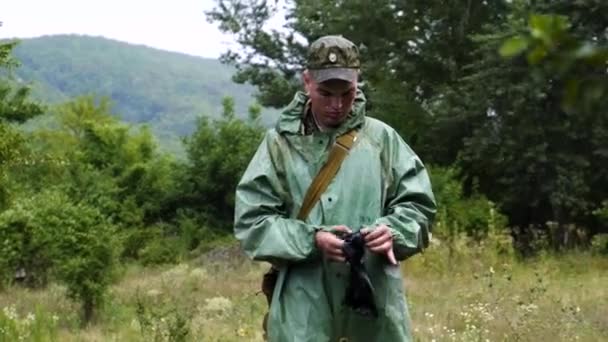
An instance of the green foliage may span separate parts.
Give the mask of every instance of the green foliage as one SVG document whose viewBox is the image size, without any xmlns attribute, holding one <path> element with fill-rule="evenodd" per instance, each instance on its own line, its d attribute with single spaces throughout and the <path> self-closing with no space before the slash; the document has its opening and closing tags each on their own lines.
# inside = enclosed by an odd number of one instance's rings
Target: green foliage
<svg viewBox="0 0 608 342">
<path fill-rule="evenodd" d="M 451 168 L 431 167 L 429 172 L 438 206 L 438 214 L 433 232 L 441 239 L 453 240 L 458 236 L 463 234 L 478 242 L 485 240 L 491 235 L 501 234 L 506 231 L 507 223 L 506 217 L 497 210 L 495 205 L 484 196 L 479 194 L 468 197 L 464 196 L 458 170 Z"/>
<path fill-rule="evenodd" d="M 173 213 L 163 204 L 175 191 L 177 180 L 173 172 L 175 162 L 168 156 L 159 154 L 151 133 L 145 128 L 135 131 L 112 116 L 109 99 L 88 96 L 78 98 L 57 107 L 54 113 L 56 126 L 31 132 L 27 143 L 23 137 L 20 143 L 28 152 L 21 157 L 13 157 L 14 162 L 5 169 L 6 178 L 21 195 L 12 207 L 0 214 L 5 253 L 10 257 L 3 259 L 2 274 L 9 282 L 17 271 L 24 273 L 26 286 L 44 285 L 51 275 L 67 285 L 68 296 L 82 303 L 82 321 L 85 325 L 94 318 L 94 313 L 103 303 L 105 293 L 114 275 L 116 259 L 121 252 L 120 246 L 126 236 L 137 236 L 131 233 L 141 231 L 144 227 L 164 218 L 171 219 Z M 140 251 L 146 249 L 145 240 L 138 245 L 129 244 L 125 256 L 129 253 L 139 256 Z M 149 239 L 157 246 L 165 247 L 160 239 Z M 143 255 L 149 258 L 153 246 Z M 58 189 L 49 192 L 49 188 Z"/>
<path fill-rule="evenodd" d="M 565 80 L 565 87 L 563 99 L 563 106 L 566 111 L 593 110 L 593 106 L 608 94 L 608 76 L 601 74 L 608 62 L 608 45 L 601 46 L 592 41 L 583 41 L 577 37 L 570 31 L 572 26 L 568 17 L 561 15 L 536 15 L 529 16 L 529 30 L 523 35 L 517 35 L 504 42 L 500 50 L 502 56 L 513 58 L 525 52 L 528 63 L 532 66 L 539 66 L 554 72 Z"/>
<path fill-rule="evenodd" d="M 604 200 L 599 208 L 594 211 L 593 213 L 603 224 L 608 225 L 608 200 Z"/>
<path fill-rule="evenodd" d="M 196 130 L 192 135 L 184 140 L 188 158 L 185 185 L 191 197 L 192 208 L 197 212 L 210 214 L 207 218 L 220 228 L 231 226 L 233 218 L 234 204 L 234 194 L 236 186 L 261 140 L 263 131 L 258 122 L 246 122 L 236 117 L 234 105 L 234 101 L 230 98 L 225 98 L 223 102 L 224 107 L 221 119 L 211 121 L 206 117 L 199 118 Z M 256 118 L 256 109 L 252 108 L 250 117 Z"/>
<path fill-rule="evenodd" d="M 11 207 L 0 214 L 0 229 L 1 253 L 4 257 L 0 266 L 5 281 L 10 281 L 13 275 L 23 274 L 23 280 L 29 285 L 45 285 L 50 275 L 54 275 L 67 286 L 68 296 L 81 302 L 83 311 L 83 322 L 87 323 L 92 319 L 95 308 L 102 304 L 104 294 L 112 279 L 118 247 L 115 238 L 115 227 L 109 223 L 99 210 L 85 204 L 75 202 L 61 192 L 49 190 L 28 198 L 21 198 Z"/>
<path fill-rule="evenodd" d="M 140 253 L 153 239 L 159 239 L 162 233 L 161 227 L 155 226 L 150 227 L 142 227 L 130 229 L 123 234 L 122 243 L 123 249 L 121 257 L 125 260 L 136 260 L 140 257 Z"/>
<path fill-rule="evenodd" d="M 23 317 L 19 315 L 14 306 L 9 306 L 0 311 L 0 341 L 28 341 L 37 342 L 58 341 L 58 331 L 57 316 L 46 313 L 37 306 L 35 312 L 30 312 Z"/>
<path fill-rule="evenodd" d="M 15 122 L 22 123 L 38 115 L 42 114 L 42 108 L 30 99 L 30 88 L 22 87 L 15 90 L 6 82 L 2 80 L 0 83 L 0 121 L 5 122 Z"/>
<path fill-rule="evenodd" d="M 608 234 L 599 234 L 595 236 L 594 236 L 591 242 L 591 251 L 594 253 L 601 255 L 608 256 Z"/>
<path fill-rule="evenodd" d="M 145 265 L 173 264 L 179 261 L 184 254 L 195 247 L 189 248 L 191 246 L 184 246 L 183 243 L 184 236 L 178 227 L 163 223 L 159 223 L 151 226 L 130 231 L 125 250 L 125 255 L 136 257 L 139 262 Z"/>
<path fill-rule="evenodd" d="M 77 98 L 58 107 L 55 114 L 60 127 L 45 134 L 38 131 L 40 153 L 49 153 L 66 160 L 66 164 L 63 168 L 62 185 L 69 194 L 75 198 L 79 198 L 98 208 L 115 223 L 127 228 L 136 228 L 155 221 L 163 216 L 164 204 L 175 189 L 176 179 L 173 174 L 176 162 L 167 155 L 160 154 L 152 134 L 144 127 L 136 131 L 127 125 L 118 121 L 111 113 L 110 102 L 106 97 L 98 100 L 91 96 Z"/>
<path fill-rule="evenodd" d="M 509 17 L 501 23 L 487 28 L 487 34 L 476 36 L 478 61 L 467 67 L 468 75 L 461 80 L 460 91 L 449 97 L 445 105 L 474 128 L 472 135 L 465 138 L 465 145 L 461 153 L 460 165 L 470 181 L 479 179 L 479 190 L 498 203 L 503 211 L 509 216 L 511 224 L 524 231 L 531 225 L 541 225 L 554 220 L 563 231 L 563 225 L 572 223 L 595 230 L 600 229 L 593 221 L 592 212 L 606 195 L 607 177 L 602 166 L 607 162 L 605 151 L 608 133 L 604 111 L 606 96 L 583 105 L 576 101 L 567 106 L 572 79 L 586 84 L 588 76 L 595 79 L 606 67 L 594 66 L 577 57 L 581 47 L 589 45 L 580 41 L 582 32 L 599 43 L 606 40 L 602 36 L 603 28 L 593 28 L 593 24 L 586 21 L 576 21 L 570 25 L 564 16 L 533 15 L 528 22 L 526 13 L 537 8 L 561 10 L 562 3 L 539 2 L 536 7 L 516 2 Z M 591 11 L 594 7 L 580 4 L 572 8 L 578 16 Z M 501 51 L 516 56 L 525 51 L 529 52 L 526 56 L 504 59 L 495 52 Z"/>
<path fill-rule="evenodd" d="M 4 283 L 9 282 L 19 273 L 26 285 L 34 287 L 46 284 L 56 256 L 57 251 L 54 246 L 55 240 L 63 232 L 53 230 L 67 218 L 59 213 L 60 205 L 57 193 L 48 192 L 31 198 L 23 198 L 8 209 L 0 213 L 0 237 L 1 245 L 0 274 Z"/>
<path fill-rule="evenodd" d="M 30 99 L 29 88 L 22 86 L 14 86 L 11 81 L 10 74 L 14 68 L 20 64 L 13 58 L 12 53 L 17 43 L 15 42 L 0 42 L 0 211 L 8 206 L 9 198 L 9 193 L 6 175 L 6 170 L 7 166 L 20 161 L 24 153 L 24 139 L 21 134 L 10 125 L 12 123 L 21 123 L 42 113 L 42 107 Z"/>
<path fill-rule="evenodd" d="M 213 239 L 215 237 L 211 233 L 208 228 L 200 226 L 196 219 L 196 215 L 187 215 L 180 211 L 177 218 L 177 228 L 181 246 L 183 251 L 193 251 L 204 241 Z"/>
<path fill-rule="evenodd" d="M 9 69 L 18 65 L 18 62 L 14 59 L 12 55 L 12 51 L 17 44 L 17 41 L 7 42 L 3 41 L 0 45 L 0 65 L 4 68 L 9 68 Z"/>
<path fill-rule="evenodd" d="M 0 211 L 6 208 L 9 202 L 9 195 L 7 175 L 6 174 L 8 166 L 17 162 L 24 153 L 24 138 L 19 132 L 10 126 L 0 122 Z"/>
<path fill-rule="evenodd" d="M 192 308 L 181 308 L 169 301 L 160 303 L 151 303 L 144 298 L 138 293 L 136 300 L 136 317 L 140 327 L 140 333 L 145 340 L 156 341 L 181 342 L 190 341 L 191 332 L 191 322 L 195 313 Z"/>
<path fill-rule="evenodd" d="M 63 208 L 64 212 L 72 211 L 71 222 L 62 222 L 64 233 L 63 238 L 56 239 L 58 256 L 57 274 L 59 279 L 66 283 L 68 296 L 82 304 L 83 323 L 88 324 L 94 317 L 94 311 L 103 304 L 104 296 L 114 277 L 118 252 L 118 246 L 115 238 L 116 230 L 97 209 L 80 204 L 73 207 Z"/>
<path fill-rule="evenodd" d="M 172 237 L 160 237 L 155 239 L 150 240 L 146 245 L 139 253 L 139 261 L 144 265 L 173 264 L 177 263 L 179 260 L 180 254 L 182 250 L 179 239 Z"/>
<path fill-rule="evenodd" d="M 0 78 L 0 124 L 8 122 L 24 122 L 31 118 L 41 114 L 42 110 L 41 106 L 30 99 L 30 88 L 23 86 L 14 86 L 11 81 L 11 74 L 14 68 L 18 67 L 19 64 L 12 55 L 18 42 L 0 42 L 0 75 L 3 78 Z"/>
</svg>

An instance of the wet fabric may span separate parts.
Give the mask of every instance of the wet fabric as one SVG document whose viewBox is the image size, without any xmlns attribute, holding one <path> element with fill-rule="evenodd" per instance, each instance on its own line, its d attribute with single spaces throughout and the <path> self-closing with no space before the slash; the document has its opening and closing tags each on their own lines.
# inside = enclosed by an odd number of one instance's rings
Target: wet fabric
<svg viewBox="0 0 608 342">
<path fill-rule="evenodd" d="M 356 231 L 363 227 L 374 228 L 383 223 L 391 228 L 396 259 L 402 260 L 421 251 L 428 243 L 430 225 L 436 210 L 430 182 L 424 164 L 399 135 L 389 126 L 365 115 L 365 97 L 359 91 L 352 111 L 343 125 L 331 131 L 316 131 L 309 135 L 302 134 L 302 117 L 308 97 L 300 91 L 288 107 L 283 111 L 275 127 L 267 132 L 237 187 L 235 199 L 235 234 L 246 254 L 254 260 L 270 262 L 279 269 L 268 320 L 268 339 L 273 342 L 306 341 L 316 342 L 345 340 L 352 341 L 411 341 L 409 317 L 400 267 L 389 264 L 385 256 L 366 252 L 362 260 L 374 289 L 374 299 L 378 312 L 378 318 L 366 317 L 358 314 L 343 303 L 349 283 L 350 265 L 326 260 L 315 244 L 314 235 L 319 230 L 332 231 L 332 226 L 345 225 Z M 335 177 L 305 221 L 295 220 L 307 189 L 323 164 L 336 138 L 354 127 L 358 132 L 355 144 Z"/>
</svg>

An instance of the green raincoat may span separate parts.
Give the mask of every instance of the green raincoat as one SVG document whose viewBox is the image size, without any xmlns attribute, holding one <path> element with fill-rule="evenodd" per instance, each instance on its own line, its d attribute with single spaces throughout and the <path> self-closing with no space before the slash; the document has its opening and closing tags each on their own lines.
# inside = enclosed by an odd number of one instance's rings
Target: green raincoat
<svg viewBox="0 0 608 342">
<path fill-rule="evenodd" d="M 318 132 L 308 135 L 301 134 L 301 120 L 308 97 L 299 91 L 291 103 L 282 113 L 275 128 L 268 131 L 237 187 L 235 208 L 235 234 L 248 256 L 255 260 L 271 262 L 279 267 L 280 271 L 270 309 L 268 325 L 268 338 L 270 342 L 377 341 L 411 341 L 411 333 L 400 268 L 389 263 L 385 256 L 367 252 L 364 261 L 375 291 L 375 301 L 380 313 L 377 319 L 360 316 L 342 303 L 348 282 L 349 268 L 348 264 L 328 261 L 316 247 L 314 235 L 319 229 L 331 231 L 333 225 L 346 225 L 353 230 L 385 224 L 391 228 L 397 260 L 402 260 L 422 250 L 428 244 L 430 225 L 435 213 L 435 202 L 428 176 L 421 161 L 396 132 L 386 124 L 365 116 L 365 98 L 359 90 L 353 109 L 345 122 L 338 128 L 330 132 Z M 308 187 L 326 159 L 336 137 L 353 128 L 358 128 L 357 140 L 334 179 L 304 222 L 295 219 Z"/>
</svg>

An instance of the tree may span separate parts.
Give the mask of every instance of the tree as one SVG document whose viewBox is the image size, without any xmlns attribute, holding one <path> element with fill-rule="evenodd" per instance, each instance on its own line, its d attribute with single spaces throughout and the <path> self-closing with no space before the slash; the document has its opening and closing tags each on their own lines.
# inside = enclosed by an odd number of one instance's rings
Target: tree
<svg viewBox="0 0 608 342">
<path fill-rule="evenodd" d="M 139 251 L 148 241 L 141 238 L 142 233 L 158 222 L 173 222 L 176 217 L 175 209 L 168 205 L 177 191 L 177 163 L 171 156 L 160 153 L 151 132 L 145 127 L 136 128 L 119 121 L 113 113 L 110 100 L 89 95 L 79 97 L 54 107 L 52 112 L 53 126 L 38 129 L 32 132 L 27 146 L 39 156 L 44 156 L 49 162 L 37 163 L 12 174 L 13 183 L 18 184 L 24 193 L 37 193 L 51 186 L 57 187 L 71 198 L 98 209 L 114 225 L 118 227 L 118 234 L 124 239 L 126 248 L 122 257 L 137 257 Z M 134 238 L 138 243 L 131 243 Z"/>
<path fill-rule="evenodd" d="M 23 136 L 10 125 L 14 123 L 22 123 L 35 116 L 42 114 L 43 110 L 39 104 L 31 100 L 28 87 L 22 86 L 15 86 L 10 77 L 12 69 L 19 65 L 17 61 L 12 57 L 11 53 L 18 42 L 9 42 L 7 43 L 0 43 L 0 211 L 8 206 L 9 196 L 9 192 L 6 177 L 6 170 L 10 165 L 19 164 L 25 161 L 25 151 L 23 146 L 24 142 Z"/>
<path fill-rule="evenodd" d="M 127 227 L 140 226 L 154 222 L 161 215 L 163 202 L 174 187 L 171 167 L 173 160 L 159 153 L 157 144 L 147 127 L 142 127 L 138 130 L 119 121 L 112 113 L 111 104 L 107 98 L 97 99 L 93 96 L 82 96 L 67 102 L 57 107 L 54 114 L 59 124 L 58 128 L 52 131 L 38 132 L 40 145 L 46 145 L 45 149 L 67 160 L 65 179 L 66 191 L 76 198 L 85 199 L 111 217 L 115 223 Z"/>
<path fill-rule="evenodd" d="M 114 275 L 118 245 L 116 238 L 116 229 L 99 210 L 84 203 L 75 201 L 56 189 L 48 189 L 31 197 L 25 196 L 18 198 L 12 206 L 0 214 L 0 253 L 3 257 L 0 261 L 0 273 L 3 283 L 8 281 L 19 270 L 23 275 L 23 280 L 27 286 L 44 286 L 51 275 L 66 285 L 69 297 L 82 303 L 82 323 L 90 323 L 95 311 L 103 302 L 103 298 Z"/>
<path fill-rule="evenodd" d="M 287 1 L 283 9 L 277 1 L 216 0 L 217 6 L 208 15 L 222 30 L 235 36 L 240 49 L 224 53 L 222 60 L 237 66 L 236 81 L 252 83 L 258 87 L 260 101 L 266 105 L 283 106 L 299 83 L 297 77 L 305 61 L 306 45 L 323 34 L 341 34 L 362 45 L 364 88 L 370 100 L 370 115 L 379 117 L 396 128 L 428 164 L 444 166 L 456 165 L 464 180 L 464 195 L 483 193 L 508 214 L 510 224 L 524 231 L 530 226 L 544 227 L 549 220 L 559 227 L 570 225 L 590 228 L 592 233 L 600 229 L 596 214 L 606 197 L 606 136 L 605 55 L 608 3 L 600 0 L 479 1 L 457 0 L 440 2 L 416 1 L 401 2 L 387 0 L 374 3 L 373 7 L 366 1 Z M 571 26 L 560 25 L 563 19 L 551 20 L 538 16 L 528 26 L 528 19 L 532 13 L 563 15 L 570 18 Z M 268 22 L 282 10 L 285 14 L 284 30 L 271 29 Z M 533 63 L 523 56 L 506 59 L 499 54 L 500 48 L 527 53 Z M 515 36 L 506 47 L 502 44 Z"/>
<path fill-rule="evenodd" d="M 608 165 L 605 152 L 608 130 L 606 112 L 606 97 L 597 97 L 597 91 L 585 92 L 595 99 L 584 106 L 565 106 L 569 101 L 568 91 L 574 90 L 576 84 L 586 84 L 586 78 L 606 83 L 605 61 L 596 65 L 584 63 L 572 63 L 563 59 L 589 50 L 591 46 L 575 44 L 577 40 L 595 41 L 605 44 L 606 38 L 594 21 L 576 21 L 568 31 L 566 18 L 550 16 L 532 16 L 529 22 L 527 14 L 538 10 L 561 9 L 562 2 L 541 2 L 534 5 L 516 1 L 509 19 L 487 29 L 487 34 L 478 36 L 477 61 L 468 66 L 469 74 L 462 78 L 458 91 L 448 96 L 445 103 L 460 120 L 467 121 L 475 127 L 473 134 L 466 138 L 460 161 L 464 171 L 470 181 L 476 180 L 482 192 L 499 203 L 509 216 L 511 224 L 519 227 L 516 231 L 527 237 L 531 225 L 544 228 L 547 222 L 555 222 L 556 232 L 552 233 L 552 238 L 558 247 L 575 234 L 566 230 L 567 225 L 585 227 L 593 233 L 600 229 L 593 213 L 606 197 L 608 175 L 602 165 Z M 593 14 L 599 4 L 592 1 L 587 5 L 577 5 L 573 17 L 593 18 Z M 505 60 L 497 52 L 524 51 L 529 46 L 529 54 Z M 523 41 L 529 31 L 541 44 L 535 40 Z M 576 39 L 567 39 L 566 31 Z M 577 50 L 575 54 L 568 52 L 571 47 Z M 558 44 L 552 39 L 565 39 Z M 592 34 L 593 26 L 599 29 Z"/>
<path fill-rule="evenodd" d="M 240 46 L 238 50 L 225 52 L 220 59 L 237 67 L 235 80 L 241 83 L 248 82 L 258 87 L 258 100 L 264 105 L 280 107 L 288 103 L 294 91 L 300 87 L 299 74 L 305 64 L 308 43 L 325 34 L 341 34 L 361 45 L 363 62 L 362 71 L 364 86 L 371 105 L 370 115 L 378 117 L 395 127 L 407 140 L 425 161 L 447 165 L 453 162 L 462 144 L 462 136 L 470 133 L 470 127 L 464 123 L 452 120 L 450 113 L 435 110 L 434 103 L 441 100 L 447 90 L 454 87 L 463 72 L 462 66 L 471 63 L 475 58 L 472 54 L 474 43 L 470 38 L 471 34 L 480 32 L 484 24 L 495 22 L 504 16 L 507 9 L 506 1 L 485 1 L 455 0 L 438 3 L 419 0 L 406 2 L 389 0 L 377 1 L 371 7 L 369 1 L 360 0 L 338 1 L 286 1 L 282 9 L 286 21 L 282 30 L 268 28 L 268 22 L 282 11 L 279 2 L 262 0 L 251 1 L 235 0 L 218 0 L 216 8 L 208 13 L 209 20 L 216 23 L 222 31 L 233 34 Z"/>
<path fill-rule="evenodd" d="M 224 98 L 223 103 L 223 111 L 221 119 L 211 121 L 206 117 L 199 118 L 196 130 L 192 135 L 184 140 L 188 158 L 184 183 L 184 207 L 189 208 L 203 215 L 205 223 L 225 230 L 232 225 L 234 214 L 234 194 L 236 190 L 236 186 L 261 140 L 263 131 L 258 121 L 260 110 L 259 106 L 251 106 L 250 111 L 250 123 L 235 117 L 234 104 L 232 98 Z"/>
</svg>

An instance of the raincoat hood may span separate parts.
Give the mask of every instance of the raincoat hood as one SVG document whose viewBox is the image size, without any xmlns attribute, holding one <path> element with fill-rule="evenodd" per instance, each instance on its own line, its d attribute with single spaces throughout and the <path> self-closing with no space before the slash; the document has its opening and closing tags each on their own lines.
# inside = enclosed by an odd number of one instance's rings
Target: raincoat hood
<svg viewBox="0 0 608 342">
<path fill-rule="evenodd" d="M 281 113 L 276 125 L 276 129 L 278 133 L 286 133 L 299 134 L 302 120 L 305 113 L 305 107 L 310 98 L 303 92 L 298 90 L 291 102 Z M 361 126 L 365 120 L 365 115 L 366 99 L 363 92 L 358 88 L 352 108 L 345 121 L 337 128 L 330 131 L 338 135 L 342 134 L 353 128 Z"/>
</svg>

